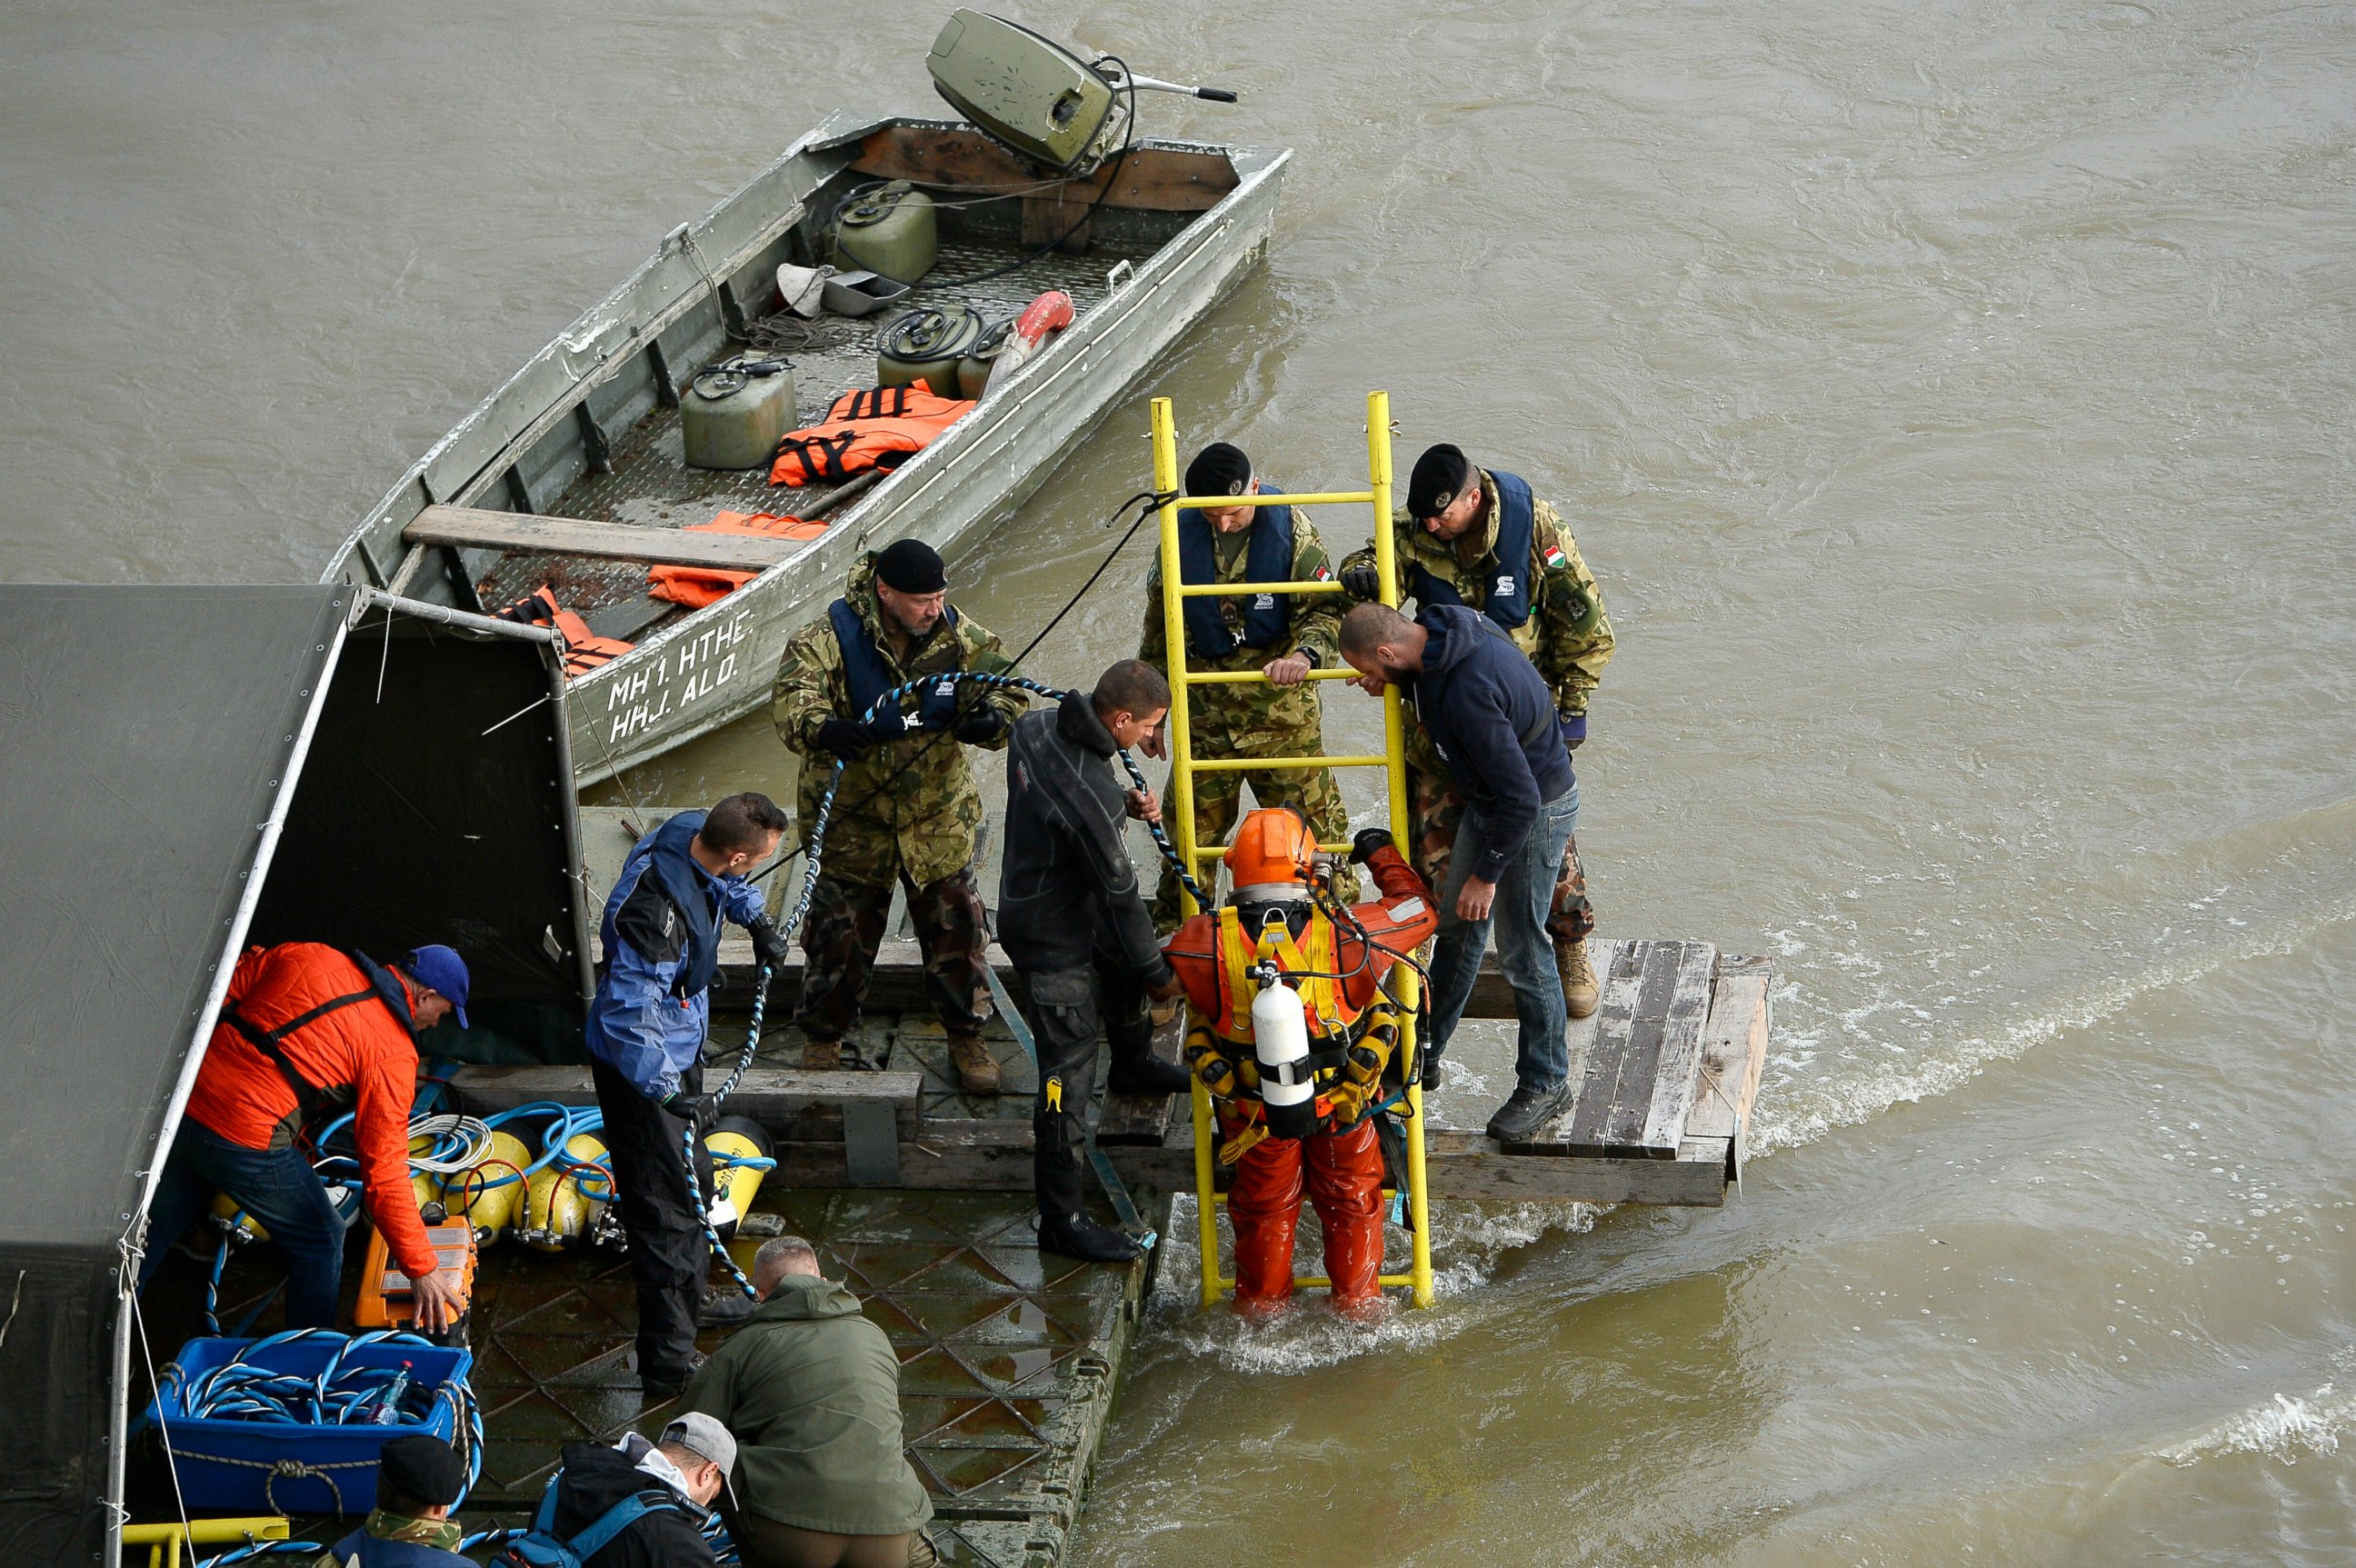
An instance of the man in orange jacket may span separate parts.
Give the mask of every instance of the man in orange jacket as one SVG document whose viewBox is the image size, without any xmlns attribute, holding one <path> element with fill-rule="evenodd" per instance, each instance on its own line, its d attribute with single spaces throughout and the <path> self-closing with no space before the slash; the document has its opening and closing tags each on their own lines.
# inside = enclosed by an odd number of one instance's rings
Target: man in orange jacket
<svg viewBox="0 0 2356 1568">
<path fill-rule="evenodd" d="M 408 1130 L 419 1063 L 412 1036 L 452 1015 L 465 1028 L 469 974 L 460 956 L 445 946 L 423 946 L 389 968 L 324 944 L 299 942 L 248 950 L 235 968 L 152 1206 L 139 1282 L 144 1290 L 171 1242 L 223 1191 L 266 1230 L 293 1262 L 285 1303 L 289 1328 L 334 1325 L 346 1226 L 296 1139 L 306 1125 L 347 1109 L 352 1111 L 366 1205 L 397 1267 L 412 1281 L 421 1326 L 437 1333 L 465 1309 L 455 1273 L 440 1269 L 420 1216 L 408 1168 Z"/>
<path fill-rule="evenodd" d="M 1380 1312 L 1384 1166 L 1373 1112 L 1400 1087 L 1396 1054 L 1401 1019 L 1382 983 L 1395 962 L 1414 952 L 1438 925 L 1427 889 L 1382 829 L 1359 832 L 1350 858 L 1366 864 L 1379 895 L 1336 919 L 1332 900 L 1312 896 L 1316 845 L 1305 822 L 1289 808 L 1252 811 L 1225 856 L 1234 891 L 1226 908 L 1190 918 L 1164 950 L 1189 998 L 1187 1059 L 1216 1102 L 1222 1161 L 1236 1167 L 1226 1206 L 1236 1239 L 1237 1310 L 1251 1318 L 1273 1315 L 1293 1289 L 1292 1253 L 1304 1186 L 1320 1219 L 1334 1308 L 1349 1316 Z M 1299 993 L 1310 1054 L 1281 1070 L 1283 1081 L 1307 1092 L 1278 1094 L 1262 1064 L 1268 1043 L 1255 1038 L 1254 1006 L 1270 968 Z"/>
</svg>

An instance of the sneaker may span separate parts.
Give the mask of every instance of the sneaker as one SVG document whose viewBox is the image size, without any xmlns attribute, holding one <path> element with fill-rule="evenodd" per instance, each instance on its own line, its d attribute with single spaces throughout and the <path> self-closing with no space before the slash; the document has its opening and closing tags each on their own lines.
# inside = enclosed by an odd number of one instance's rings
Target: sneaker
<svg viewBox="0 0 2356 1568">
<path fill-rule="evenodd" d="M 1193 1075 L 1186 1068 L 1151 1055 L 1114 1061 L 1106 1079 L 1109 1094 L 1154 1095 L 1183 1094 L 1190 1091 Z"/>
<path fill-rule="evenodd" d="M 695 1370 L 704 1365 L 708 1358 L 700 1351 L 691 1351 L 688 1360 L 681 1368 L 658 1372 L 640 1371 L 640 1383 L 644 1399 L 652 1403 L 665 1402 L 678 1397 Z"/>
<path fill-rule="evenodd" d="M 1487 1135 L 1502 1144 L 1526 1143 L 1570 1107 L 1576 1096 L 1569 1080 L 1543 1090 L 1519 1084 L 1503 1106 L 1493 1115 L 1486 1128 Z"/>
<path fill-rule="evenodd" d="M 834 1071 L 841 1069 L 841 1041 L 840 1037 L 828 1038 L 806 1034 L 801 1051 L 801 1069 L 806 1071 Z"/>
<path fill-rule="evenodd" d="M 1001 1068 L 980 1037 L 957 1037 L 950 1040 L 949 1055 L 961 1088 L 966 1093 L 993 1095 L 1001 1092 Z"/>
<path fill-rule="evenodd" d="M 1573 1019 L 1585 1019 L 1596 1012 L 1600 999 L 1600 986 L 1590 961 L 1586 939 L 1572 941 L 1556 940 L 1554 944 L 1557 966 L 1569 1016 Z"/>
<path fill-rule="evenodd" d="M 743 1323 L 750 1316 L 755 1303 L 732 1283 L 727 1286 L 713 1289 L 706 1294 L 700 1304 L 697 1321 L 700 1327 L 733 1326 Z"/>
</svg>

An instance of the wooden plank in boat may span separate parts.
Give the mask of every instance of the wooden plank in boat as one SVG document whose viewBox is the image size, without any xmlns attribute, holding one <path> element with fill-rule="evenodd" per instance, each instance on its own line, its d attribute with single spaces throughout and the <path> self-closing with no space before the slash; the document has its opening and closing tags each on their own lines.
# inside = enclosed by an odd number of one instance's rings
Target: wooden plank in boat
<svg viewBox="0 0 2356 1568">
<path fill-rule="evenodd" d="M 1037 191 L 1041 178 L 977 131 L 949 130 L 916 125 L 893 125 L 868 134 L 851 166 L 852 172 L 875 177 L 958 187 L 962 192 Z M 1062 199 L 1078 204 L 1096 203 L 1101 190 L 1103 206 L 1165 211 L 1203 211 L 1215 206 L 1241 183 L 1231 161 L 1222 154 L 1141 146 L 1087 177 L 1058 185 Z"/>
<path fill-rule="evenodd" d="M 744 535 L 664 529 L 436 505 L 425 508 L 402 533 L 410 543 L 444 545 L 759 572 L 807 549 L 806 542 Z"/>
<path fill-rule="evenodd" d="M 1612 1129 L 1613 1144 L 1631 1144 L 1653 1158 L 1675 1158 L 1695 1094 L 1703 1028 L 1708 1011 L 1717 957 L 1714 947 L 1702 942 L 1683 942 L 1661 1031 L 1649 1096 L 1643 1099 L 1622 1099 Z"/>
</svg>

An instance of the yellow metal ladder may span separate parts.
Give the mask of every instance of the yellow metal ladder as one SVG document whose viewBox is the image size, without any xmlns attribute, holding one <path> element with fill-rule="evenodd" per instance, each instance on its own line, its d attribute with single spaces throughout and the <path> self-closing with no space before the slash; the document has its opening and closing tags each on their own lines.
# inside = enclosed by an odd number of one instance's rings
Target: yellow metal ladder
<svg viewBox="0 0 2356 1568">
<path fill-rule="evenodd" d="M 1369 487 L 1358 491 L 1202 497 L 1182 497 L 1173 404 L 1167 397 L 1151 403 L 1154 492 L 1169 498 L 1160 508 L 1162 585 L 1170 684 L 1171 825 L 1183 864 L 1197 871 L 1223 855 L 1223 845 L 1198 846 L 1194 839 L 1194 778 L 1201 771 L 1364 767 L 1386 769 L 1391 834 L 1402 849 L 1408 843 L 1401 710 L 1398 689 L 1387 687 L 1384 697 L 1385 751 L 1381 754 L 1194 759 L 1189 720 L 1191 686 L 1267 682 L 1260 671 L 1189 671 L 1183 604 L 1187 597 L 1341 593 L 1338 580 L 1186 585 L 1180 561 L 1179 515 L 1182 509 L 1318 504 L 1370 506 L 1382 603 L 1398 604 L 1391 521 L 1393 474 L 1387 392 L 1368 393 L 1366 424 Z M 1408 964 L 1392 968 L 1385 988 L 1401 1015 L 1399 1059 L 1409 1112 L 1405 1128 L 1412 1251 L 1408 1273 L 1380 1275 L 1384 1287 L 1408 1286 L 1415 1306 L 1428 1307 L 1433 1299 L 1422 1101 L 1417 1034 L 1418 977 Z M 1191 1087 L 1204 1306 L 1215 1305 L 1236 1283 L 1220 1272 L 1214 1172 L 1215 1138 L 1210 1098 L 1198 1077 Z M 1310 680 L 1350 679 L 1352 670 L 1312 670 Z M 1182 909 L 1194 914 L 1195 899 L 1181 886 Z M 1304 1276 L 1296 1285 L 1329 1286 L 1329 1279 Z M 1320 845 L 1328 852 L 1347 854 L 1347 843 Z"/>
</svg>

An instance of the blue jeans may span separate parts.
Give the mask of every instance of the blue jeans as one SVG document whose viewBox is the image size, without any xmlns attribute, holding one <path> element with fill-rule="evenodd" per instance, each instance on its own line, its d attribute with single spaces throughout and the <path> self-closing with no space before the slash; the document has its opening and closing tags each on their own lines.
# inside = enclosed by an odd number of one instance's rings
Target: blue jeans
<svg viewBox="0 0 2356 1568">
<path fill-rule="evenodd" d="M 193 1121 L 184 1120 L 177 1133 L 152 1208 L 138 1284 L 144 1291 L 166 1251 L 189 1226 L 209 1211 L 215 1191 L 224 1192 L 263 1227 L 292 1263 L 285 1301 L 288 1328 L 335 1326 L 346 1231 L 325 1187 L 300 1149 L 254 1150 L 225 1140 Z"/>
<path fill-rule="evenodd" d="M 1575 830 L 1579 800 L 1576 781 L 1561 797 L 1543 806 L 1526 840 L 1510 856 L 1496 886 L 1490 918 L 1470 922 L 1453 913 L 1461 888 L 1484 851 L 1488 828 L 1479 810 L 1468 808 L 1459 831 L 1440 903 L 1441 914 L 1431 967 L 1431 1051 L 1442 1054 L 1471 998 L 1494 923 L 1502 970 L 1513 991 L 1518 1026 L 1515 1070 L 1520 1087 L 1550 1090 L 1568 1078 L 1567 1013 L 1546 922 L 1567 843 Z"/>
</svg>

